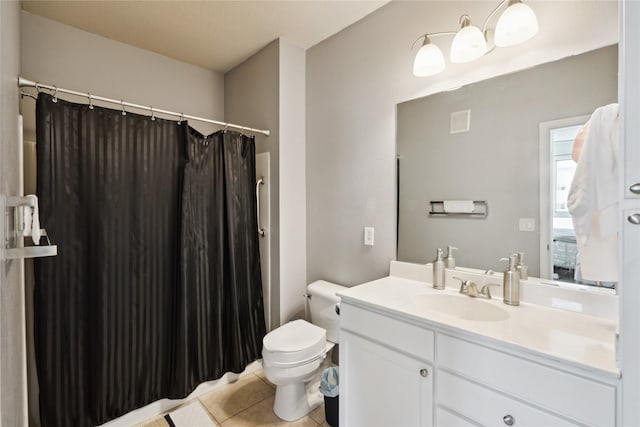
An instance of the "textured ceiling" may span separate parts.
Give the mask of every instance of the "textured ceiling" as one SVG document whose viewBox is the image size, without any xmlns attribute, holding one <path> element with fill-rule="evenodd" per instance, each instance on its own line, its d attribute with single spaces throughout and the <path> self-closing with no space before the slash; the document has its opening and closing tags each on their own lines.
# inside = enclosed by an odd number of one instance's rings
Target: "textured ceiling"
<svg viewBox="0 0 640 427">
<path fill-rule="evenodd" d="M 258 51 L 270 42 L 280 37 L 299 47 L 307 49 L 357 21 L 387 3 L 389 1 L 238 1 L 49 1 L 23 1 L 23 10 L 49 18 L 83 30 L 219 72 L 226 72 Z"/>
</svg>

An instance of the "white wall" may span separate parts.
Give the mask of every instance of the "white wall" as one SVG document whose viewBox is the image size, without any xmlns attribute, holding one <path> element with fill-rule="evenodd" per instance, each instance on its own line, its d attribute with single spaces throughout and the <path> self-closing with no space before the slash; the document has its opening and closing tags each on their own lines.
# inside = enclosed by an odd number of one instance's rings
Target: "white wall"
<svg viewBox="0 0 640 427">
<path fill-rule="evenodd" d="M 387 275 L 389 262 L 396 257 L 395 116 L 397 103 L 458 86 L 612 44 L 617 42 L 617 4 L 613 2 L 530 2 L 537 11 L 542 33 L 521 47 L 499 49 L 472 63 L 449 66 L 444 73 L 430 78 L 417 78 L 412 75 L 412 64 L 416 49 L 410 50 L 411 42 L 421 34 L 455 28 L 459 16 L 465 12 L 478 22 L 496 6 L 495 1 L 444 1 L 410 2 L 392 2 L 339 33 L 308 50 L 306 74 L 307 86 L 307 257 L 308 281 L 325 278 L 348 286 Z M 558 17 L 572 14 L 588 21 L 591 25 L 571 26 L 570 32 Z M 363 226 L 375 226 L 375 247 L 365 247 L 362 243 Z M 447 57 L 450 38 L 440 38 L 438 42 Z"/>
<path fill-rule="evenodd" d="M 305 51 L 280 39 L 269 44 L 255 55 L 225 74 L 225 116 L 228 121 L 247 124 L 252 126 L 271 130 L 270 137 L 257 136 L 257 152 L 271 152 L 271 226 L 271 311 L 272 327 L 276 327 L 304 308 L 303 295 L 306 289 L 306 262 L 305 145 Z"/>
<path fill-rule="evenodd" d="M 303 295 L 306 291 L 307 278 L 306 259 L 306 191 L 305 168 L 305 51 L 280 39 L 280 72 L 279 76 L 280 141 L 280 296 L 281 305 L 280 322 L 285 322 L 305 307 Z"/>
<path fill-rule="evenodd" d="M 24 263 L 20 260 L 7 261 L 1 260 L 0 266 L 0 426 L 27 426 L 27 389 L 26 368 L 25 323 Z M 20 70 L 20 3 L 16 1 L 1 1 L 0 6 L 0 188 L 0 244 L 5 245 L 5 212 L 4 195 L 21 195 L 22 187 L 20 160 L 20 132 L 18 118 L 19 95 L 16 81 Z"/>
<path fill-rule="evenodd" d="M 23 11 L 22 15 L 21 70 L 22 76 L 31 80 L 75 90 L 160 108 L 218 120 L 224 120 L 224 78 L 222 74 L 182 62 L 151 52 L 96 35 Z M 27 138 L 33 138 L 35 126 L 33 100 L 24 99 L 22 103 Z M 190 122 L 191 126 L 206 134 L 216 129 L 213 125 L 197 122 Z M 75 102 L 87 102 L 80 98 L 67 98 Z M 118 108 L 113 105 L 107 105 L 111 108 Z"/>
</svg>

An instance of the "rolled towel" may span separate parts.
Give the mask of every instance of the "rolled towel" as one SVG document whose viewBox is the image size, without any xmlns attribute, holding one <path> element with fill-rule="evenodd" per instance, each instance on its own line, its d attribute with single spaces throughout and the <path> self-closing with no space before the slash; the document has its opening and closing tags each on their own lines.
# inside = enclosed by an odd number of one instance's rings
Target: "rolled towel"
<svg viewBox="0 0 640 427">
<path fill-rule="evenodd" d="M 24 227 L 23 236 L 31 236 L 32 232 L 32 210 L 31 206 L 25 206 L 23 209 L 23 219 Z"/>
<path fill-rule="evenodd" d="M 443 206 L 444 212 L 451 213 L 472 213 L 474 210 L 474 202 L 471 200 L 451 200 L 443 202 Z"/>
<path fill-rule="evenodd" d="M 33 209 L 32 213 L 29 212 L 29 214 L 25 213 L 25 220 L 26 224 L 24 228 L 29 229 L 30 226 L 30 232 L 34 245 L 39 245 L 40 240 L 41 236 L 41 232 L 39 218 L 38 205 L 38 201 L 37 196 L 33 195 L 28 195 L 24 197 L 31 201 L 32 208 L 30 207 L 26 207 L 25 211 L 29 211 Z M 27 222 L 29 216 L 32 218 Z"/>
</svg>

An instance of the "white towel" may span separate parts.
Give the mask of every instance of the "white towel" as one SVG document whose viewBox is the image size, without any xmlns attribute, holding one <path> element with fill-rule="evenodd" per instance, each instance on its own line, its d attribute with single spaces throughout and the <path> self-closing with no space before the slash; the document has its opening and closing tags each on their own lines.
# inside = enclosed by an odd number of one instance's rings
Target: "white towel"
<svg viewBox="0 0 640 427">
<path fill-rule="evenodd" d="M 443 202 L 443 206 L 444 212 L 451 213 L 472 213 L 474 210 L 474 204 L 472 200 L 449 200 Z"/>
<path fill-rule="evenodd" d="M 611 104 L 597 109 L 590 118 L 587 133 L 569 193 L 567 205 L 573 220 L 581 262 L 582 274 L 585 279 L 597 281 L 617 281 L 617 242 L 619 225 L 618 212 L 618 172 L 617 157 L 618 143 L 617 139 L 618 115 L 618 104 Z"/>
<path fill-rule="evenodd" d="M 23 209 L 23 219 L 24 227 L 23 236 L 31 236 L 32 232 L 32 208 L 29 206 L 25 206 Z"/>
<path fill-rule="evenodd" d="M 25 198 L 30 201 L 30 205 L 33 207 L 26 206 L 24 209 L 24 216 L 25 228 L 24 235 L 31 235 L 32 240 L 35 245 L 39 245 L 41 234 L 40 224 L 39 220 L 38 201 L 37 196 L 33 195 L 26 195 Z"/>
<path fill-rule="evenodd" d="M 198 401 L 188 404 L 168 414 L 171 420 L 176 427 L 215 427 L 216 425 L 209 416 L 205 410 Z"/>
</svg>

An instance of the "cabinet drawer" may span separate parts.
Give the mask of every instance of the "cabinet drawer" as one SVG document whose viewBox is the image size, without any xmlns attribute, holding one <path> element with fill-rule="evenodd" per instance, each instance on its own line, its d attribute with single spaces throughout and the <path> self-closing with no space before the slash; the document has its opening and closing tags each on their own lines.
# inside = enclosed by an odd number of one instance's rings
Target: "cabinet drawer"
<svg viewBox="0 0 640 427">
<path fill-rule="evenodd" d="M 578 425 L 546 412 L 510 398 L 474 383 L 440 370 L 437 379 L 437 404 L 445 406 L 470 419 L 479 424 L 487 426 L 501 426 L 512 425 L 516 427 L 532 427 L 549 426 L 560 427 L 564 426 L 577 427 Z M 513 424 L 507 424 L 506 417 L 511 417 Z M 463 425 L 473 425 L 465 420 Z M 442 425 L 438 421 L 438 426 Z"/>
<path fill-rule="evenodd" d="M 341 307 L 340 322 L 340 329 L 350 331 L 372 339 L 399 350 L 425 361 L 432 362 L 434 355 L 434 333 L 429 330 L 366 310 L 343 303 Z"/>
<path fill-rule="evenodd" d="M 438 427 L 479 427 L 479 425 L 471 422 L 447 410 L 440 407 L 437 407 L 435 411 L 436 415 L 436 419 L 435 424 Z"/>
<path fill-rule="evenodd" d="M 481 346 L 447 336 L 438 334 L 437 357 L 439 367 L 444 367 L 463 376 L 554 412 L 569 417 L 587 425 L 600 426 L 615 426 L 616 391 L 614 386 L 601 383 Z"/>
</svg>

